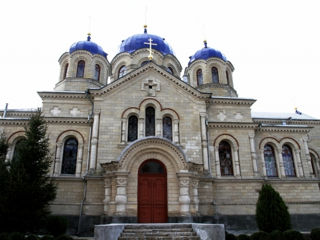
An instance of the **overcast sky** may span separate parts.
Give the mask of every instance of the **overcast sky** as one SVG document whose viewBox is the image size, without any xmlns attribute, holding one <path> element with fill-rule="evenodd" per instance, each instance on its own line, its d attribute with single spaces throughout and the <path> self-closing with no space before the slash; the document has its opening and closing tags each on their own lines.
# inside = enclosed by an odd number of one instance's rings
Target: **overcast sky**
<svg viewBox="0 0 320 240">
<path fill-rule="evenodd" d="M 298 107 L 299 111 L 320 119 L 319 89 L 320 81 L 318 70 L 320 66 L 320 4 L 318 0 L 240 0 L 199 0 L 195 1 L 161 0 L 102 0 L 56 0 L 52 1 L 38 0 L 9 0 L 0 2 L 0 74 L 0 109 L 5 108 L 5 103 L 9 103 L 9 108 L 34 108 L 41 107 L 41 100 L 36 91 L 52 91 L 59 78 L 59 68 L 58 59 L 76 41 L 85 40 L 88 32 L 92 33 L 92 40 L 100 45 L 108 55 L 109 62 L 117 54 L 121 41 L 134 34 L 143 33 L 143 25 L 147 23 L 149 33 L 158 35 L 165 38 L 172 48 L 176 56 L 185 69 L 190 56 L 203 47 L 203 39 L 208 40 L 208 46 L 221 51 L 235 67 L 233 75 L 234 86 L 240 97 L 258 99 L 251 109 L 256 112 L 294 112 L 294 108 Z"/>
</svg>

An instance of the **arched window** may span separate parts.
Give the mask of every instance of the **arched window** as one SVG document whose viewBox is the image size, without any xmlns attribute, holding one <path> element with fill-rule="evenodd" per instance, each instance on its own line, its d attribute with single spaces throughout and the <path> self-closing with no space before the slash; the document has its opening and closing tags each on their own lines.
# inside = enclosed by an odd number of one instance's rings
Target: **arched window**
<svg viewBox="0 0 320 240">
<path fill-rule="evenodd" d="M 144 61 L 141 63 L 141 67 L 147 64 L 149 61 Z"/>
<path fill-rule="evenodd" d="M 145 126 L 145 136 L 154 136 L 155 134 L 155 109 L 152 107 L 147 107 L 146 109 Z"/>
<path fill-rule="evenodd" d="M 290 147 L 287 145 L 283 145 L 282 150 L 283 166 L 284 164 L 285 174 L 287 176 L 292 177 L 296 176 L 294 164 L 292 151 Z"/>
<path fill-rule="evenodd" d="M 219 78 L 218 71 L 216 67 L 212 67 L 211 71 L 212 75 L 212 82 L 215 83 L 219 83 Z"/>
<path fill-rule="evenodd" d="M 67 75 L 68 68 L 69 64 L 66 64 L 64 70 L 63 79 L 65 79 Z"/>
<path fill-rule="evenodd" d="M 133 115 L 134 116 L 130 116 L 128 120 L 128 142 L 130 142 L 136 140 L 138 135 L 138 119 L 137 117 Z"/>
<path fill-rule="evenodd" d="M 203 84 L 203 77 L 202 70 L 200 69 L 198 69 L 196 73 L 197 79 L 197 85 L 199 86 Z"/>
<path fill-rule="evenodd" d="M 276 177 L 278 176 L 276 162 L 274 151 L 273 147 L 271 145 L 267 144 L 264 147 L 264 158 L 266 171 L 266 175 L 269 177 Z"/>
<path fill-rule="evenodd" d="M 100 75 L 101 69 L 100 65 L 96 64 L 95 67 L 94 79 L 99 81 L 100 79 Z"/>
<path fill-rule="evenodd" d="M 173 75 L 173 70 L 170 66 L 169 68 L 168 66 L 167 71 L 168 72 Z"/>
<path fill-rule="evenodd" d="M 233 166 L 232 159 L 231 148 L 230 144 L 226 141 L 221 141 L 219 145 L 219 151 L 220 165 L 221 175 L 224 176 L 228 176 L 233 175 Z"/>
<path fill-rule="evenodd" d="M 64 145 L 63 154 L 62 166 L 61 173 L 64 174 L 75 174 L 76 169 L 76 165 L 78 148 L 78 141 L 74 138 L 73 137 L 66 140 Z"/>
<path fill-rule="evenodd" d="M 229 78 L 229 74 L 227 70 L 226 73 L 227 84 L 230 85 Z"/>
<path fill-rule="evenodd" d="M 163 137 L 172 141 L 172 120 L 169 116 L 163 118 Z"/>
<path fill-rule="evenodd" d="M 15 160 L 19 160 L 21 156 L 20 155 L 22 147 L 23 149 L 24 144 L 26 141 L 26 139 L 24 138 L 20 138 L 22 139 L 17 140 L 16 144 L 15 144 L 13 156 L 12 160 L 15 161 Z"/>
<path fill-rule="evenodd" d="M 317 174 L 316 167 L 316 158 L 314 154 L 310 153 L 311 161 L 312 168 L 312 172 L 315 176 Z"/>
<path fill-rule="evenodd" d="M 81 60 L 78 62 L 77 69 L 76 77 L 84 77 L 85 62 L 82 60 Z"/>
<path fill-rule="evenodd" d="M 126 66 L 124 65 L 120 67 L 118 73 L 118 78 L 119 78 L 123 77 L 126 73 Z"/>
</svg>

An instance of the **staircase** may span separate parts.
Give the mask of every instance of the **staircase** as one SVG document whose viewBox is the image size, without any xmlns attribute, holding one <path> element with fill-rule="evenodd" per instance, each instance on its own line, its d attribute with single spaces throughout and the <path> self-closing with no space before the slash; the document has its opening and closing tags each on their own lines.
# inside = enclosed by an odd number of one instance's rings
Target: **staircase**
<svg viewBox="0 0 320 240">
<path fill-rule="evenodd" d="M 191 224 L 134 224 L 132 225 L 126 225 L 118 240 L 175 240 L 201 240 L 193 230 Z"/>
</svg>

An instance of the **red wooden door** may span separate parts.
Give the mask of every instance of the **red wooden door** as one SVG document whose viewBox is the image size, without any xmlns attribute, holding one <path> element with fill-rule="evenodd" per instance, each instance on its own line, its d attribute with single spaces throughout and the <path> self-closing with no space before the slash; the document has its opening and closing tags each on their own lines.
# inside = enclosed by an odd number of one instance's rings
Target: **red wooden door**
<svg viewBox="0 0 320 240">
<path fill-rule="evenodd" d="M 160 223 L 167 222 L 167 180 L 165 168 L 161 162 L 154 160 L 149 160 L 144 162 L 139 169 L 138 180 L 138 222 L 143 223 Z"/>
</svg>

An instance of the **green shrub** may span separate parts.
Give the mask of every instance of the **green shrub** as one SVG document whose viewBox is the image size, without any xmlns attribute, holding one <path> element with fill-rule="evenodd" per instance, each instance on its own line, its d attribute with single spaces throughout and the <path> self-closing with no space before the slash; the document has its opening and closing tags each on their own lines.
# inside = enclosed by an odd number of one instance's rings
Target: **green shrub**
<svg viewBox="0 0 320 240">
<path fill-rule="evenodd" d="M 244 234 L 240 234 L 237 238 L 237 240 L 250 240 L 250 237 L 249 236 Z"/>
<path fill-rule="evenodd" d="M 13 232 L 9 234 L 9 240 L 24 240 L 25 238 L 24 234 L 19 232 Z"/>
<path fill-rule="evenodd" d="M 283 239 L 286 240 L 304 240 L 303 236 L 299 231 L 293 230 L 288 230 L 284 232 L 283 233 Z"/>
<path fill-rule="evenodd" d="M 270 240 L 269 235 L 268 233 L 261 231 L 259 232 L 254 233 L 250 236 L 250 240 Z"/>
<path fill-rule="evenodd" d="M 43 240 L 54 240 L 54 237 L 50 235 L 45 235 L 40 239 Z"/>
<path fill-rule="evenodd" d="M 65 234 L 67 229 L 67 219 L 64 217 L 58 216 L 54 216 L 52 215 L 47 218 L 47 227 L 46 227 L 49 233 L 53 235 L 55 237 Z"/>
<path fill-rule="evenodd" d="M 314 228 L 316 229 L 312 229 L 310 236 L 311 240 L 320 240 L 320 228 Z"/>
<path fill-rule="evenodd" d="M 277 230 L 273 231 L 269 234 L 271 240 L 283 240 L 284 236 L 283 238 L 283 233 L 281 231 Z"/>
<path fill-rule="evenodd" d="M 57 240 L 73 240 L 73 238 L 71 236 L 67 235 L 61 235 L 58 237 L 54 239 Z"/>
<path fill-rule="evenodd" d="M 278 192 L 274 190 L 272 186 L 268 184 L 264 184 L 260 192 L 259 193 L 259 197 L 256 206 L 256 220 L 258 227 L 261 231 L 270 232 L 277 230 L 284 231 L 290 229 L 291 226 L 290 217 L 287 206 L 286 205 Z"/>
<path fill-rule="evenodd" d="M 227 240 L 237 240 L 236 236 L 234 234 L 226 232 L 225 235 L 226 235 L 225 238 Z"/>
<path fill-rule="evenodd" d="M 41 239 L 37 236 L 33 234 L 31 235 L 29 235 L 24 239 L 29 240 L 39 240 Z"/>
<path fill-rule="evenodd" d="M 9 240 L 9 234 L 5 232 L 1 232 L 3 233 L 0 233 L 0 240 Z"/>
</svg>

